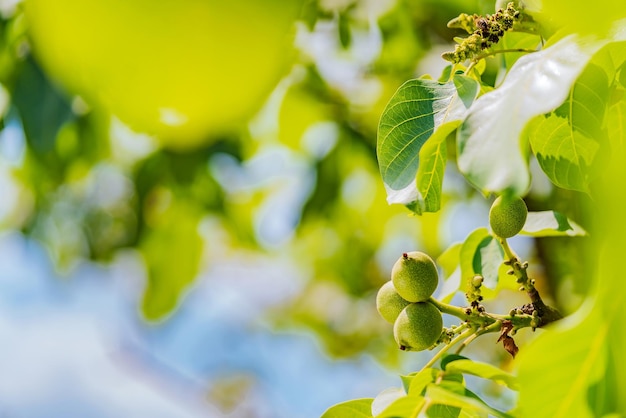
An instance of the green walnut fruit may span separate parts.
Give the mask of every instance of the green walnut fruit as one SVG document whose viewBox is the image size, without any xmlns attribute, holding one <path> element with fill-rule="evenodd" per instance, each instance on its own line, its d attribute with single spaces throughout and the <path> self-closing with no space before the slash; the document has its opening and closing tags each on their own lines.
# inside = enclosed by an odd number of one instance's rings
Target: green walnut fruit
<svg viewBox="0 0 626 418">
<path fill-rule="evenodd" d="M 410 303 L 406 308 L 402 310 L 395 322 L 393 330 L 394 337 L 401 350 L 416 351 L 421 351 L 429 348 L 434 345 L 442 333 L 443 325 L 442 316 L 440 312 L 434 305 L 429 302 Z"/>
<path fill-rule="evenodd" d="M 377 294 L 376 303 L 377 309 L 381 316 L 387 321 L 393 324 L 403 309 L 410 303 L 401 297 L 397 292 L 392 282 L 390 280 L 381 287 Z"/>
<path fill-rule="evenodd" d="M 527 206 L 523 200 L 516 196 L 500 195 L 492 204 L 489 214 L 489 220 L 491 228 L 496 235 L 503 238 L 509 238 L 514 236 L 521 231 L 526 221 L 528 212 Z"/>
<path fill-rule="evenodd" d="M 438 273 L 434 262 L 427 254 L 415 251 L 414 252 L 404 253 L 393 266 L 391 274 L 391 279 L 396 290 L 401 297 L 410 302 L 420 302 L 428 300 L 435 290 L 438 283 Z"/>
</svg>

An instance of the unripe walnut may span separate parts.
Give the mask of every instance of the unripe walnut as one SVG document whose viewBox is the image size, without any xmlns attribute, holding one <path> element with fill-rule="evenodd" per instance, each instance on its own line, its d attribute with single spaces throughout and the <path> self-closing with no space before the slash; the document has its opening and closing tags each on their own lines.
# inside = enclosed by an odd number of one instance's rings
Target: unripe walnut
<svg viewBox="0 0 626 418">
<path fill-rule="evenodd" d="M 401 297 L 410 302 L 420 302 L 428 300 L 435 290 L 438 283 L 438 273 L 434 262 L 427 254 L 415 251 L 414 252 L 404 253 L 393 266 L 391 274 L 391 279 L 396 290 Z"/>
<path fill-rule="evenodd" d="M 521 231 L 526 221 L 528 212 L 527 206 L 523 200 L 516 196 L 500 195 L 492 204 L 489 214 L 489 220 L 491 228 L 496 235 L 502 238 L 509 238 L 514 236 Z"/>
<path fill-rule="evenodd" d="M 376 303 L 377 309 L 380 314 L 387 322 L 394 323 L 402 310 L 410 303 L 401 297 L 397 292 L 392 282 L 390 280 L 380 288 L 377 294 Z"/>
<path fill-rule="evenodd" d="M 395 339 L 401 350 L 420 351 L 429 348 L 439 339 L 443 329 L 443 322 L 441 313 L 434 305 L 429 302 L 410 303 L 399 315 L 394 324 L 393 330 Z"/>
</svg>

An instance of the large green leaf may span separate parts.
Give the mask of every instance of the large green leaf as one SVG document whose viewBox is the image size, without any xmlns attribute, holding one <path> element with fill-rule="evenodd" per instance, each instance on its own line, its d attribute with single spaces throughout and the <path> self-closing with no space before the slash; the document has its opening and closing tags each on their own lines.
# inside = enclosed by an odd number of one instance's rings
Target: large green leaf
<svg viewBox="0 0 626 418">
<path fill-rule="evenodd" d="M 470 182 L 482 191 L 499 192 L 509 189 L 519 195 L 523 194 L 529 186 L 530 177 L 520 137 L 527 123 L 533 118 L 553 110 L 563 103 L 571 87 L 595 51 L 602 46 L 601 42 L 583 43 L 576 36 L 572 35 L 539 52 L 529 54 L 519 59 L 511 69 L 501 86 L 477 99 L 457 133 L 458 159 L 459 168 Z"/>
<path fill-rule="evenodd" d="M 565 30 L 572 32 L 587 33 L 597 33 L 603 35 L 610 31 L 618 19 L 622 19 L 626 17 L 626 9 L 622 0 L 597 0 L 592 3 L 567 0 L 551 0 L 542 2 L 541 1 L 543 13 L 542 19 L 549 19 L 549 23 L 552 25 L 556 24 L 564 26 Z"/>
<path fill-rule="evenodd" d="M 608 147 L 607 135 L 602 128 L 609 95 L 609 84 L 606 73 L 597 65 L 589 64 L 577 80 L 564 104 L 547 117 L 538 119 L 529 130 L 529 141 L 541 167 L 553 183 L 562 188 L 588 192 L 589 183 L 593 178 L 594 167 L 601 161 L 600 149 Z"/>
<path fill-rule="evenodd" d="M 622 227 L 626 202 L 626 188 L 620 186 L 626 183 L 626 149 L 621 145 L 613 149 L 612 158 L 606 173 L 602 178 L 596 198 L 596 233 L 592 235 L 598 252 L 587 259 L 597 267 L 597 273 L 589 278 L 593 281 L 593 293 L 585 305 L 574 314 L 556 323 L 521 351 L 517 360 L 520 389 L 519 407 L 521 416 L 531 416 L 539 418 L 589 417 L 612 413 L 626 415 L 626 400 L 623 395 L 626 391 L 626 361 L 624 355 L 625 338 L 623 321 L 626 316 L 626 293 L 624 289 L 624 249 L 626 245 L 626 236 Z"/>
<path fill-rule="evenodd" d="M 592 416 L 586 398 L 590 386 L 602 378 L 605 368 L 609 322 L 600 316 L 600 309 L 582 309 L 575 315 L 560 322 L 530 345 L 520 352 L 518 363 L 519 367 L 520 398 L 519 405 L 522 416 L 559 418 L 574 417 L 584 418 Z"/>
<path fill-rule="evenodd" d="M 372 418 L 371 405 L 374 399 L 368 398 L 363 398 L 349 401 L 338 404 L 331 407 L 325 411 L 321 418 Z"/>
<path fill-rule="evenodd" d="M 431 188 L 424 185 L 434 181 L 442 170 L 441 160 L 446 157 L 438 143 L 444 140 L 446 135 L 442 133 L 436 144 L 430 148 L 431 154 L 420 156 L 420 151 L 428 139 L 441 127 L 448 122 L 459 121 L 464 117 L 467 110 L 466 105 L 470 91 L 469 82 L 466 78 L 456 83 L 452 81 L 443 84 L 430 79 L 416 79 L 405 82 L 396 92 L 384 110 L 379 123 L 377 151 L 380 172 L 386 188 L 389 203 L 398 203 L 408 205 L 418 201 L 420 192 L 428 192 Z M 421 189 L 419 193 L 416 184 L 416 179 L 420 163 L 420 157 L 426 157 L 430 168 L 422 171 Z M 448 133 L 455 128 L 447 124 Z M 477 95 L 478 88 L 472 94 Z M 459 96 L 459 90 L 463 96 Z"/>
</svg>

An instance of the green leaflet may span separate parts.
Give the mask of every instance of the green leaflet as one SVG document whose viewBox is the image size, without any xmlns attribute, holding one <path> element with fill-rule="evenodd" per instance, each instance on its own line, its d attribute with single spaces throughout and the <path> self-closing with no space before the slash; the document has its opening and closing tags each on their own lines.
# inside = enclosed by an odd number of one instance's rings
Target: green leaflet
<svg viewBox="0 0 626 418">
<path fill-rule="evenodd" d="M 465 115 L 467 107 L 478 93 L 478 82 L 467 77 L 457 76 L 453 82 L 442 83 L 427 79 L 416 79 L 407 81 L 398 89 L 384 110 L 379 123 L 377 153 L 380 172 L 386 188 L 388 202 L 409 205 L 418 213 L 425 211 L 437 211 L 440 205 L 441 183 L 446 160 L 445 137 L 459 125 L 448 122 L 460 121 Z M 434 142 L 423 148 L 429 139 Z"/>
<path fill-rule="evenodd" d="M 371 409 L 371 405 L 374 399 L 368 398 L 358 399 L 344 402 L 331 407 L 325 411 L 321 418 L 372 418 Z"/>
<path fill-rule="evenodd" d="M 576 223 L 570 220 L 564 215 L 555 211 L 540 211 L 538 212 L 529 212 L 524 226 L 520 234 L 537 237 L 560 236 L 582 236 L 586 235 L 586 231 Z"/>
<path fill-rule="evenodd" d="M 381 413 L 374 418 L 418 418 L 427 401 L 424 397 L 416 395 L 408 395 L 397 399 L 392 403 Z"/>
<path fill-rule="evenodd" d="M 560 187 L 579 191 L 588 192 L 589 182 L 593 179 L 594 169 L 602 160 L 601 148 L 606 148 L 608 144 L 607 136 L 602 127 L 609 96 L 609 84 L 605 71 L 591 63 L 582 73 L 573 87 L 566 102 L 549 116 L 536 120 L 529 129 L 529 141 L 541 167 L 553 183 Z"/>
<path fill-rule="evenodd" d="M 384 390 L 376 396 L 371 405 L 371 412 L 374 417 L 380 414 L 394 402 L 398 399 L 406 396 L 407 394 L 405 390 L 406 389 L 393 387 Z"/>
<path fill-rule="evenodd" d="M 547 333 L 543 334 L 529 346 L 520 352 L 519 361 L 519 372 L 520 394 L 519 407 L 523 416 L 530 413 L 535 417 L 563 418 L 576 416 L 582 418 L 592 416 L 586 401 L 587 392 L 590 385 L 602 378 L 606 362 L 607 340 L 610 322 L 599 314 L 600 308 L 582 309 L 575 315 L 559 322 Z"/>
<path fill-rule="evenodd" d="M 624 89 L 616 90 L 616 94 L 621 96 L 620 99 L 610 106 L 607 113 L 607 131 L 610 143 L 612 148 L 621 147 L 626 145 L 626 100 L 623 100 L 625 93 Z M 626 78 L 626 66 L 622 69 L 622 73 Z"/>
<path fill-rule="evenodd" d="M 484 279 L 484 286 L 490 289 L 495 289 L 497 285 L 499 276 L 499 270 L 504 258 L 504 253 L 500 244 L 497 239 L 490 235 L 486 228 L 479 228 L 474 231 L 468 236 L 463 244 L 460 252 L 461 282 L 464 283 L 469 280 L 476 274 L 481 274 Z"/>
<path fill-rule="evenodd" d="M 491 380 L 499 384 L 501 384 L 515 390 L 517 389 L 517 383 L 515 377 L 497 367 L 487 363 L 477 362 L 467 359 L 459 359 L 448 363 L 447 368 L 448 371 L 474 375 L 482 378 Z"/>
<path fill-rule="evenodd" d="M 454 121 L 442 125 L 423 146 L 419 153 L 419 158 L 420 162 L 416 178 L 418 193 L 418 199 L 413 209 L 416 213 L 420 214 L 424 212 L 437 212 L 441 206 L 441 196 L 444 173 L 447 157 L 447 150 L 446 137 L 456 129 L 459 125 L 461 121 Z"/>
<path fill-rule="evenodd" d="M 563 103 L 572 85 L 591 57 L 603 44 L 602 42 L 588 43 L 581 42 L 576 36 L 572 35 L 541 51 L 524 56 L 515 63 L 501 86 L 477 99 L 457 133 L 458 161 L 459 169 L 474 186 L 485 192 L 501 192 L 508 189 L 520 196 L 528 189 L 530 179 L 526 159 L 520 143 L 520 136 L 526 125 L 533 117 L 547 113 Z"/>
<path fill-rule="evenodd" d="M 495 289 L 498 283 L 499 273 L 499 269 L 504 259 L 504 251 L 498 240 L 492 236 L 488 236 L 480 242 L 476 249 L 473 260 L 474 273 L 483 275 L 484 281 L 484 286 L 490 289 Z"/>
<path fill-rule="evenodd" d="M 432 384 L 427 387 L 426 394 L 426 398 L 430 400 L 433 404 L 442 405 L 446 405 L 452 407 L 485 413 L 500 418 L 508 418 L 510 415 L 492 408 L 471 392 L 466 389 L 459 383 L 455 385 L 452 381 L 445 385 L 438 385 Z"/>
</svg>

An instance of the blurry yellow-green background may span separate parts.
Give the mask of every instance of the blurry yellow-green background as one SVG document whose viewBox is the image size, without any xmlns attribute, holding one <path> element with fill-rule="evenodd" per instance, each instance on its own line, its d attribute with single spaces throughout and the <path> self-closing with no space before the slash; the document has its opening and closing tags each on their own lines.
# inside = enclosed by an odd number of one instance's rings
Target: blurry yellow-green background
<svg viewBox="0 0 626 418">
<path fill-rule="evenodd" d="M 286 1 L 2 0 L 0 4 L 0 291 L 0 414 L 24 416 L 155 416 L 318 417 L 329 405 L 346 399 L 369 396 L 398 383 L 395 375 L 415 368 L 428 354 L 400 356 L 387 325 L 375 312 L 374 296 L 400 252 L 419 249 L 437 257 L 450 243 L 462 240 L 473 228 L 486 224 L 488 203 L 450 168 L 445 185 L 445 210 L 413 218 L 404 207 L 387 205 L 375 158 L 376 131 L 380 112 L 397 87 L 407 79 L 428 72 L 436 78 L 445 64 L 439 57 L 458 33 L 446 28 L 446 22 L 461 12 L 492 13 L 495 2 L 478 0 L 318 0 Z M 566 312 L 574 311 L 588 290 L 588 266 L 559 262 L 558 257 L 577 259 L 581 245 L 537 242 L 521 239 L 514 244 L 522 256 L 554 261 L 535 273 L 559 279 L 546 285 L 546 294 Z M 528 205 L 551 205 L 584 224 L 584 214 L 569 195 L 558 195 L 538 173 Z M 475 349 L 476 357 L 507 364 L 507 355 L 486 344 Z M 511 407 L 512 394 L 485 391 L 504 407 Z"/>
</svg>

